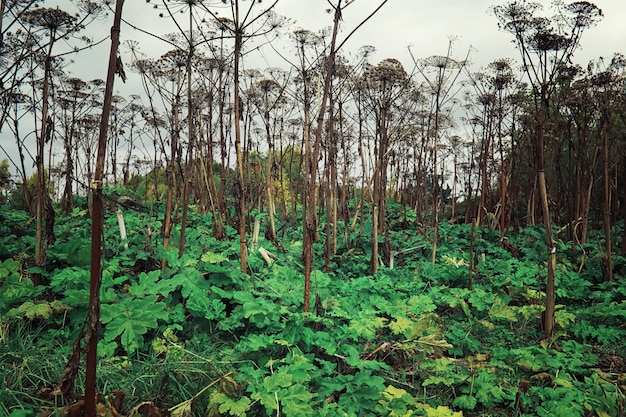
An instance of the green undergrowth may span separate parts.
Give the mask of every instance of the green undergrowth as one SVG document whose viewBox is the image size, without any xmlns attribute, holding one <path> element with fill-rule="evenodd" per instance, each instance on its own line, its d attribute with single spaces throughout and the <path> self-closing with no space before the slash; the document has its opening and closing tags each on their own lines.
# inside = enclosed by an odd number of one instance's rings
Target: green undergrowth
<svg viewBox="0 0 626 417">
<path fill-rule="evenodd" d="M 471 226 L 441 223 L 437 262 L 430 263 L 431 235 L 413 221 L 390 221 L 392 246 L 397 253 L 394 269 L 384 268 L 369 276 L 368 235 L 351 234 L 352 247 L 340 246 L 329 271 L 323 272 L 323 244 L 316 245 L 316 268 L 312 276 L 312 312 L 303 313 L 302 243 L 297 223 L 283 229 L 277 246 L 260 238 L 259 245 L 277 257 L 269 266 L 256 248 L 250 247 L 249 276 L 239 272 L 239 245 L 234 228 L 226 230 L 231 240 L 214 240 L 210 216 L 190 212 L 184 255 L 179 258 L 176 246 L 179 230 L 174 229 L 172 250 L 162 249 L 162 214 L 124 211 L 128 238 L 121 242 L 115 212 L 106 212 L 101 297 L 98 386 L 104 394 L 120 389 L 127 394 L 123 414 L 146 401 L 176 416 L 337 416 L 624 416 L 626 388 L 626 287 L 620 269 L 625 260 L 615 257 L 615 282 L 602 283 L 598 245 L 582 248 L 558 240 L 556 333 L 546 340 L 539 326 L 544 294 L 544 246 L 541 227 L 524 229 L 509 236 L 516 253 L 502 249 L 498 231 L 476 229 L 473 253 L 469 253 Z M 0 415 L 27 416 L 50 407 L 67 358 L 85 326 L 89 290 L 90 222 L 86 211 L 78 209 L 57 221 L 57 242 L 48 248 L 46 268 L 33 267 L 34 229 L 27 215 L 1 208 L 0 255 Z M 390 203 L 390 218 L 406 216 L 407 211 Z M 474 259 L 472 291 L 467 289 L 471 255 Z M 29 277 L 35 273 L 45 284 L 35 287 Z M 80 375 L 75 389 L 82 392 L 83 382 Z"/>
</svg>

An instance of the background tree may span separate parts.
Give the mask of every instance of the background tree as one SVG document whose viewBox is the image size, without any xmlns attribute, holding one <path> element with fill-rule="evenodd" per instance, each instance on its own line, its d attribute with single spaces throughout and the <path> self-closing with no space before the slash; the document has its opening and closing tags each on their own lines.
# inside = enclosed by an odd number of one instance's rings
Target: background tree
<svg viewBox="0 0 626 417">
<path fill-rule="evenodd" d="M 240 244 L 240 261 L 242 272 L 247 273 L 247 253 L 246 220 L 247 213 L 246 200 L 246 191 L 244 163 L 246 156 L 245 148 L 242 148 L 242 132 L 241 121 L 243 121 L 240 79 L 241 60 L 244 42 L 252 38 L 267 35 L 276 29 L 279 25 L 279 21 L 272 11 L 278 0 L 276 0 L 268 6 L 256 11 L 257 1 L 250 0 L 247 9 L 242 6 L 246 3 L 242 0 L 230 0 L 230 17 L 226 19 L 220 18 L 205 5 L 205 10 L 213 17 L 224 35 L 232 39 L 234 43 L 233 58 L 233 117 L 235 137 L 234 141 L 236 160 L 236 175 L 234 183 L 234 192 L 237 202 L 236 207 Z"/>
<path fill-rule="evenodd" d="M 397 138 L 394 134 L 394 129 L 397 133 L 399 125 L 409 122 L 401 116 L 406 113 L 399 111 L 397 103 L 410 86 L 407 74 L 400 62 L 393 59 L 385 59 L 376 66 L 368 69 L 363 76 L 364 88 L 372 109 L 372 114 L 375 118 L 375 134 L 373 179 L 372 252 L 369 270 L 373 273 L 378 270 L 378 234 L 383 235 L 383 261 L 388 266 L 391 254 L 391 248 L 386 221 L 386 206 L 388 175 L 389 164 L 393 148 L 394 142 Z"/>
<path fill-rule="evenodd" d="M 603 14 L 595 4 L 584 1 L 575 2 L 567 5 L 562 2 L 555 2 L 556 14 L 550 19 L 537 15 L 541 8 L 540 4 L 521 0 L 498 6 L 493 9 L 502 29 L 512 34 L 521 56 L 524 69 L 532 88 L 535 128 L 533 145 L 535 153 L 537 178 L 543 218 L 547 251 L 547 265 L 546 298 L 543 325 L 546 336 L 551 337 L 554 327 L 556 258 L 556 250 L 552 234 L 552 224 L 545 168 L 545 125 L 550 107 L 551 99 L 559 76 L 567 67 L 574 53 L 579 46 L 582 34 L 588 28 L 596 24 Z"/>
<path fill-rule="evenodd" d="M 481 197 L 476 216 L 477 225 L 481 225 L 485 213 L 491 212 L 498 221 L 502 240 L 506 233 L 505 225 L 506 211 L 506 195 L 511 174 L 505 165 L 505 158 L 512 155 L 510 147 L 505 148 L 504 137 L 507 131 L 505 124 L 511 109 L 511 103 L 509 99 L 516 86 L 516 79 L 513 73 L 511 61 L 504 59 L 491 62 L 484 71 L 474 74 L 469 74 L 470 82 L 476 92 L 476 96 L 472 98 L 479 106 L 480 115 L 481 141 L 480 169 Z M 499 178 L 500 193 L 498 199 L 492 194 L 492 185 L 494 178 Z M 487 203 L 499 200 L 498 207 Z M 500 171 L 498 176 L 495 171 L 498 165 Z M 497 151 L 498 160 L 494 159 Z"/>
<path fill-rule="evenodd" d="M 267 209 L 267 219 L 265 235 L 268 240 L 276 243 L 276 231 L 275 214 L 276 212 L 274 179 L 277 168 L 275 159 L 276 149 L 276 139 L 281 128 L 280 123 L 283 119 L 285 110 L 285 97 L 284 93 L 286 86 L 286 79 L 281 84 L 274 78 L 263 78 L 253 84 L 252 88 L 248 90 L 248 100 L 256 110 L 261 118 L 266 144 L 267 142 L 267 154 L 265 164 L 265 186 Z"/>
<path fill-rule="evenodd" d="M 89 115 L 93 115 L 94 103 L 98 101 L 100 85 L 100 79 L 92 82 L 87 82 L 75 77 L 71 77 L 62 80 L 57 93 L 58 112 L 61 113 L 54 117 L 57 122 L 57 135 L 62 137 L 64 154 L 63 167 L 63 174 L 65 179 L 61 199 L 61 207 L 66 214 L 70 213 L 74 207 L 73 195 L 75 191 L 73 185 L 77 178 L 75 171 L 76 162 L 83 156 L 78 152 L 77 142 L 81 140 L 79 125 L 80 121 Z"/>
<path fill-rule="evenodd" d="M 431 168 L 432 217 L 433 239 L 431 258 L 435 264 L 438 240 L 439 207 L 441 202 L 443 181 L 443 176 L 439 175 L 439 150 L 442 131 L 444 127 L 449 127 L 451 118 L 447 116 L 452 110 L 453 101 L 460 90 L 457 82 L 467 62 L 467 58 L 461 61 L 452 58 L 454 40 L 450 39 L 448 43 L 447 55 L 443 56 L 432 56 L 418 61 L 415 57 L 412 57 L 418 71 L 422 75 L 431 94 L 431 106 L 426 133 L 428 138 L 432 140 L 431 155 Z"/>
<path fill-rule="evenodd" d="M 303 197 L 306 201 L 303 205 L 304 233 L 303 245 L 304 267 L 304 299 L 303 308 L 306 313 L 310 310 L 310 299 L 313 246 L 317 236 L 317 220 L 316 216 L 317 198 L 316 187 L 317 171 L 327 102 L 330 92 L 332 76 L 337 52 L 336 46 L 339 22 L 341 18 L 342 8 L 342 1 L 338 0 L 336 5 L 332 5 L 334 11 L 333 26 L 326 64 L 326 69 L 322 93 L 314 139 L 312 138 L 312 143 L 305 135 L 304 173 L 304 190 Z"/>
<path fill-rule="evenodd" d="M 40 117 L 41 125 L 38 136 L 37 145 L 36 162 L 38 181 L 36 208 L 37 233 L 36 240 L 35 261 L 37 266 L 44 266 L 46 245 L 54 242 L 54 211 L 50 197 L 46 189 L 46 175 L 44 171 L 44 153 L 46 143 L 51 141 L 53 127 L 51 118 L 48 112 L 49 103 L 50 75 L 52 69 L 53 53 L 54 44 L 60 39 L 80 29 L 76 17 L 59 9 L 47 8 L 26 10 L 21 16 L 21 20 L 32 26 L 41 28 L 47 35 L 47 45 L 43 58 L 42 105 Z M 44 215 L 46 229 L 44 242 Z"/>
<path fill-rule="evenodd" d="M 606 67 L 602 59 L 597 63 L 596 72 L 591 74 L 591 82 L 594 88 L 594 96 L 598 102 L 599 117 L 598 134 L 598 147 L 602 156 L 602 167 L 603 187 L 602 209 L 603 227 L 605 238 L 605 246 L 603 264 L 603 273 L 605 280 L 609 282 L 613 280 L 613 263 L 612 258 L 613 248 L 611 234 L 611 229 L 613 221 L 611 212 L 614 211 L 612 201 L 617 199 L 613 190 L 617 187 L 613 179 L 617 177 L 614 173 L 614 165 L 616 168 L 618 161 L 610 157 L 616 154 L 615 144 L 620 143 L 614 139 L 621 136 L 616 129 L 616 104 L 619 103 L 618 98 L 619 92 L 623 89 L 626 71 L 626 63 L 622 56 L 616 55 Z M 593 70 L 591 63 L 589 69 Z"/>
</svg>

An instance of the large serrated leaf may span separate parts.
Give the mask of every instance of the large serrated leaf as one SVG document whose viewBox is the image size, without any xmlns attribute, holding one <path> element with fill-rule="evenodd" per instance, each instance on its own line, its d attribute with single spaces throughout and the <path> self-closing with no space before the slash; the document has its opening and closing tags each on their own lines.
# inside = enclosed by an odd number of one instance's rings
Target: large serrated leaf
<svg viewBox="0 0 626 417">
<path fill-rule="evenodd" d="M 475 397 L 467 395 L 461 395 L 454 399 L 453 404 L 456 407 L 466 410 L 474 410 L 477 404 L 477 400 Z"/>
<path fill-rule="evenodd" d="M 206 252 L 201 256 L 201 260 L 208 263 L 213 264 L 218 264 L 220 263 L 228 260 L 228 258 L 220 254 L 215 253 L 211 252 Z"/>
<path fill-rule="evenodd" d="M 504 302 L 500 297 L 496 297 L 489 311 L 489 317 L 493 319 L 503 319 L 512 322 L 517 322 L 517 318 L 514 310 L 506 304 Z"/>
<path fill-rule="evenodd" d="M 301 384 L 295 384 L 282 391 L 280 397 L 281 409 L 286 417 L 294 417 L 309 416 L 313 414 L 313 410 L 311 406 L 311 401 L 314 396 Z"/>
<path fill-rule="evenodd" d="M 147 333 L 149 329 L 154 329 L 158 327 L 158 320 L 166 321 L 169 317 L 166 304 L 162 302 L 157 302 L 157 295 L 151 295 L 144 298 L 132 298 L 128 296 L 122 296 L 117 303 L 107 304 L 102 304 L 101 315 L 101 321 L 105 325 L 104 341 L 109 342 L 113 341 L 120 336 L 121 345 L 129 354 L 134 352 L 143 345 L 143 335 Z"/>
<path fill-rule="evenodd" d="M 162 279 L 160 269 L 146 273 L 140 273 L 136 282 L 131 285 L 129 290 L 130 294 L 136 297 L 142 297 L 148 295 L 156 294 L 166 296 L 171 292 L 177 288 L 180 284 L 177 280 L 167 279 Z"/>
</svg>

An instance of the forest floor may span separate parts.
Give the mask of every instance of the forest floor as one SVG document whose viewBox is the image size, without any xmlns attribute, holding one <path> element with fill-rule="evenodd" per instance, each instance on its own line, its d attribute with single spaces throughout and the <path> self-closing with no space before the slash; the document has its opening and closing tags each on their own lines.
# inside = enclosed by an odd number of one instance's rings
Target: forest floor
<svg viewBox="0 0 626 417">
<path fill-rule="evenodd" d="M 626 258 L 613 256 L 614 282 L 603 282 L 600 235 L 592 234 L 587 245 L 558 240 L 556 332 L 547 339 L 539 327 L 543 301 L 545 243 L 540 225 L 508 233 L 511 251 L 501 248 L 499 231 L 478 228 L 441 222 L 436 263 L 431 262 L 432 235 L 415 221 L 415 214 L 389 204 L 390 240 L 396 254 L 393 268 L 382 266 L 376 274 L 369 274 L 369 221 L 365 221 L 361 232 L 347 230 L 350 247 L 340 244 L 326 271 L 324 263 L 324 233 L 314 246 L 316 263 L 312 278 L 313 312 L 303 312 L 302 232 L 297 219 L 280 226 L 278 244 L 259 238 L 258 247 L 250 247 L 249 274 L 240 273 L 237 230 L 228 227 L 228 240 L 214 240 L 210 216 L 190 213 L 184 255 L 178 258 L 178 229 L 174 229 L 172 249 L 163 249 L 161 231 L 164 209 L 158 206 L 153 213 L 126 211 L 124 215 L 129 238 L 121 242 L 116 212 L 106 212 L 101 300 L 98 381 L 102 416 L 483 416 L 626 416 Z M 13 417 L 78 414 L 85 379 L 80 371 L 70 388 L 59 383 L 69 381 L 64 372 L 76 341 L 82 340 L 88 309 L 90 245 L 90 219 L 82 208 L 56 220 L 56 242 L 48 248 L 46 268 L 31 266 L 35 242 L 33 225 L 28 214 L 0 206 L 0 414 Z M 261 247 L 276 256 L 269 264 L 260 252 Z M 32 277 L 36 276 L 45 284 L 33 286 Z M 344 224 L 338 224 L 338 233 L 343 236 Z M 471 265 L 472 287 L 468 289 Z"/>
</svg>

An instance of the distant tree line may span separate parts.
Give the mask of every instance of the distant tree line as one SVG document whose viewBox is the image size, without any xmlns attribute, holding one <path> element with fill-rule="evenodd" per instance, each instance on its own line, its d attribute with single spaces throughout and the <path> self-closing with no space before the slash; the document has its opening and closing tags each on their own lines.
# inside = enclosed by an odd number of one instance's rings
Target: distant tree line
<svg viewBox="0 0 626 417">
<path fill-rule="evenodd" d="M 324 238 L 327 267 L 340 246 L 350 248 L 355 242 L 348 237 L 366 221 L 373 221 L 371 272 L 390 262 L 391 252 L 386 205 L 391 198 L 416 212 L 414 221 L 433 227 L 433 262 L 436 258 L 439 221 L 469 222 L 500 230 L 503 242 L 511 229 L 544 223 L 548 248 L 548 281 L 554 281 L 555 253 L 553 229 L 558 226 L 559 238 L 586 243 L 589 228 L 604 228 L 606 235 L 605 279 L 611 280 L 611 253 L 626 254 L 626 235 L 618 249 L 611 241 L 611 230 L 626 219 L 626 134 L 625 59 L 621 54 L 591 62 L 585 68 L 572 63 L 583 32 L 601 19 L 601 11 L 590 2 L 555 3 L 553 17 L 544 17 L 538 4 L 520 0 L 492 8 L 504 36 L 512 36 L 520 53 L 520 63 L 501 58 L 476 71 L 469 67 L 468 56 L 456 57 L 453 39 L 444 54 L 422 58 L 412 56 L 412 69 L 393 58 L 371 63 L 372 47 L 364 47 L 350 60 L 340 49 L 336 30 L 320 33 L 286 28 L 285 21 L 272 11 L 277 2 L 230 1 L 218 16 L 211 1 L 156 2 L 155 18 L 174 20 L 179 32 L 158 36 L 170 50 L 158 57 L 144 56 L 138 43 L 127 39 L 121 47 L 131 59 L 119 60 L 118 74 L 141 85 L 141 95 L 115 96 L 110 120 L 106 184 L 131 189 L 144 204 L 165 203 L 164 244 L 168 248 L 173 224 L 179 221 L 183 230 L 178 249 L 184 251 L 184 224 L 189 205 L 212 216 L 213 235 L 224 240 L 227 226 L 238 229 L 245 272 L 247 239 L 254 226 L 253 212 L 264 214 L 265 237 L 280 244 L 275 218 L 296 218 L 303 209 L 303 239 L 311 244 Z M 103 92 L 101 80 L 86 81 L 69 74 L 68 56 L 95 42 L 87 36 L 91 22 L 107 8 L 98 2 L 76 2 L 72 11 L 41 7 L 45 2 L 11 1 L 2 3 L 0 129 L 14 133 L 16 153 L 9 161 L 19 177 L 13 184 L 2 179 L 3 195 L 12 192 L 11 204 L 30 210 L 39 222 L 37 264 L 45 263 L 45 247 L 53 238 L 53 200 L 65 214 L 74 210 L 76 195 L 89 195 L 94 168 L 96 132 Z M 285 68 L 246 68 L 246 49 L 260 36 L 269 39 L 283 38 Z M 345 4 L 335 2 L 333 21 L 338 23 Z M 36 137 L 36 149 L 25 146 L 30 135 Z M 323 215 L 326 220 L 320 228 L 316 219 Z M 37 171 L 28 179 L 33 163 Z"/>
</svg>

